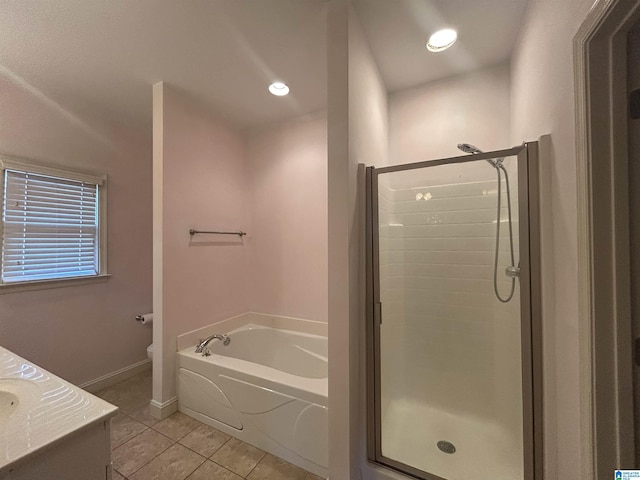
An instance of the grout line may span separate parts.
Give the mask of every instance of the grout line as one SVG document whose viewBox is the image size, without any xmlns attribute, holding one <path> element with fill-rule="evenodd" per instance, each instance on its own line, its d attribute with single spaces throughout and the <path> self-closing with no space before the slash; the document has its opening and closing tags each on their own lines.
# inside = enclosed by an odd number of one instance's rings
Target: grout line
<svg viewBox="0 0 640 480">
<path fill-rule="evenodd" d="M 229 436 L 229 438 L 223 442 L 223 444 L 218 447 L 208 458 L 209 459 L 216 453 L 232 439 L 230 438 L 235 438 L 231 436 Z M 215 427 L 210 427 L 213 428 Z M 222 433 L 224 433 L 223 431 Z"/>
<path fill-rule="evenodd" d="M 261 458 L 256 464 L 247 474 L 244 478 L 247 479 L 250 475 L 262 462 L 266 458 L 267 454 L 267 452 L 264 452 L 263 456 Z"/>
<path fill-rule="evenodd" d="M 144 467 L 150 463 L 156 458 L 170 448 L 177 442 L 170 438 L 165 436 L 165 438 L 169 438 L 173 443 L 166 448 L 161 451 L 154 456 L 148 461 L 132 472 L 129 474 L 132 475 L 136 473 Z M 126 442 L 118 448 L 122 447 L 124 445 L 135 438 L 140 435 L 140 434 L 135 437 L 134 437 L 130 440 Z M 157 433 L 161 435 L 163 435 L 159 432 L 155 432 Z"/>
<path fill-rule="evenodd" d="M 186 449 L 200 456 L 206 460 L 207 460 L 210 458 L 203 455 L 199 452 L 179 442 L 176 442 L 177 444 Z"/>
<path fill-rule="evenodd" d="M 201 455 L 196 452 L 193 453 L 195 453 L 203 459 L 203 461 L 192 470 L 189 474 L 184 477 L 184 480 L 186 480 L 197 470 L 203 465 L 204 465 L 207 460 L 207 458 L 202 455 Z M 186 447 L 178 443 L 175 443 L 186 449 L 191 450 Z"/>
<path fill-rule="evenodd" d="M 144 429 L 125 441 L 116 447 L 111 446 L 113 447 L 111 449 L 112 451 L 118 448 L 139 435 L 143 433 L 150 428 L 146 425 L 133 418 L 128 415 L 123 413 L 122 415 L 126 416 L 127 417 L 134 422 L 135 422 L 145 427 Z"/>
<path fill-rule="evenodd" d="M 253 467 L 251 471 L 245 476 L 242 476 L 226 467 L 223 465 L 210 458 L 209 459 L 210 461 L 225 470 L 229 471 L 235 475 L 241 478 L 246 479 L 249 474 L 254 470 L 257 465 Z M 262 457 L 261 459 L 258 463 L 262 462 Z"/>
<path fill-rule="evenodd" d="M 126 476 L 119 471 L 114 467 L 113 470 L 116 472 L 122 477 L 126 480 L 128 480 Z"/>
<path fill-rule="evenodd" d="M 239 474 L 234 472 L 228 468 L 216 462 L 210 458 L 207 460 L 218 466 L 224 470 L 229 472 L 236 476 L 237 476 L 241 478 L 247 478 L 245 477 L 241 477 Z"/>
<path fill-rule="evenodd" d="M 223 447 L 233 438 L 236 438 L 226 433 L 225 434 L 230 438 L 227 438 L 217 449 L 216 447 L 215 451 L 208 457 L 210 461 L 211 460 L 211 456 L 212 457 Z M 225 433 L 224 432 L 220 432 L 220 430 L 217 430 L 221 433 Z M 212 427 L 210 428 L 214 428 L 216 427 Z"/>
<path fill-rule="evenodd" d="M 197 426 L 182 436 L 177 440 L 174 439 L 165 434 L 158 430 L 157 430 L 153 427 L 148 427 L 150 428 L 156 432 L 168 438 L 176 443 L 178 443 L 188 435 L 194 431 L 197 427 Z M 155 425 L 159 425 L 160 421 L 159 423 Z"/>
<path fill-rule="evenodd" d="M 174 443 L 174 444 L 179 442 L 170 437 L 152 428 L 149 429 L 153 430 L 155 433 L 159 434 L 164 437 L 168 439 Z"/>
<path fill-rule="evenodd" d="M 177 443 L 183 447 L 199 455 L 208 460 L 210 460 L 212 456 L 226 444 L 230 439 L 226 439 L 220 446 L 214 450 L 212 454 L 208 456 L 205 456 L 201 453 L 188 446 L 183 444 L 179 441 Z M 185 437 L 182 437 L 181 440 L 185 438 L 186 436 L 185 434 Z M 213 428 L 215 427 L 210 427 Z M 220 432 L 223 433 L 225 432 Z"/>
<path fill-rule="evenodd" d="M 163 453 L 173 446 L 176 443 L 174 442 L 175 443 L 169 446 L 165 449 L 160 452 L 152 458 L 149 461 L 142 465 L 137 469 L 133 472 L 130 474 L 133 475 L 143 468 L 149 464 Z"/>
<path fill-rule="evenodd" d="M 137 437 L 141 434 L 148 430 L 149 428 L 147 427 L 146 429 L 138 433 L 132 437 L 126 440 L 126 441 L 115 447 L 112 446 L 111 449 L 112 452 Z"/>
</svg>

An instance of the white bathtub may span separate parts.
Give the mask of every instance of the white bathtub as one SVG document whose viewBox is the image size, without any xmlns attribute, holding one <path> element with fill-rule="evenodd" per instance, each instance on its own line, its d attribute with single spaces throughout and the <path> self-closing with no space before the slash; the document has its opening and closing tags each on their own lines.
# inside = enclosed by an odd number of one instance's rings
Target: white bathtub
<svg viewBox="0 0 640 480">
<path fill-rule="evenodd" d="M 216 339 L 209 344 L 210 356 L 195 353 L 195 345 L 178 352 L 178 399 L 180 411 L 314 473 L 326 478 L 328 461 L 327 360 L 327 337 L 250 324 L 228 333 L 232 341 L 226 346 Z"/>
</svg>

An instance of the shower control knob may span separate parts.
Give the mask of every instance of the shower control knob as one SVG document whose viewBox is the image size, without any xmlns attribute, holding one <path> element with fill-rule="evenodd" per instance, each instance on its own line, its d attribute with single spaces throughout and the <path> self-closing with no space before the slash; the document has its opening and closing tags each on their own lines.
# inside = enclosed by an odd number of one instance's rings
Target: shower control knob
<svg viewBox="0 0 640 480">
<path fill-rule="evenodd" d="M 520 267 L 510 266 L 505 269 L 505 273 L 507 277 L 512 278 L 516 278 L 520 276 Z"/>
</svg>

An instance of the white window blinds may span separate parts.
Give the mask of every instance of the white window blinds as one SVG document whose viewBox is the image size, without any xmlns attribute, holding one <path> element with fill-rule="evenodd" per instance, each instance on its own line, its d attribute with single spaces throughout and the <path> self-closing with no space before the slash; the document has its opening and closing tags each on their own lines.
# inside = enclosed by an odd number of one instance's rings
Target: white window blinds
<svg viewBox="0 0 640 480">
<path fill-rule="evenodd" d="M 99 270 L 98 240 L 98 184 L 18 171 L 4 170 L 2 244 L 2 282 L 7 283 L 84 276 L 97 275 Z"/>
</svg>

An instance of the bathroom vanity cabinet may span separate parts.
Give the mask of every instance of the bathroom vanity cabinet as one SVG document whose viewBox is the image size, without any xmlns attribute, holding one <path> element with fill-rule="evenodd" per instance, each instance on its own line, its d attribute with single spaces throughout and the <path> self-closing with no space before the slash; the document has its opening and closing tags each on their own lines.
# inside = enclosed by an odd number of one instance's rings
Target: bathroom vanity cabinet
<svg viewBox="0 0 640 480">
<path fill-rule="evenodd" d="M 67 480 L 111 480 L 110 421 L 109 419 L 70 435 L 38 452 L 34 453 L 6 469 L 5 473 L 0 473 L 0 480 L 25 480 L 44 479 Z"/>
<path fill-rule="evenodd" d="M 67 382 L 5 349 L 0 346 L 0 480 L 33 480 L 37 479 L 66 480 L 112 480 L 110 437 L 110 420 L 117 412 L 118 408 Z"/>
</svg>

